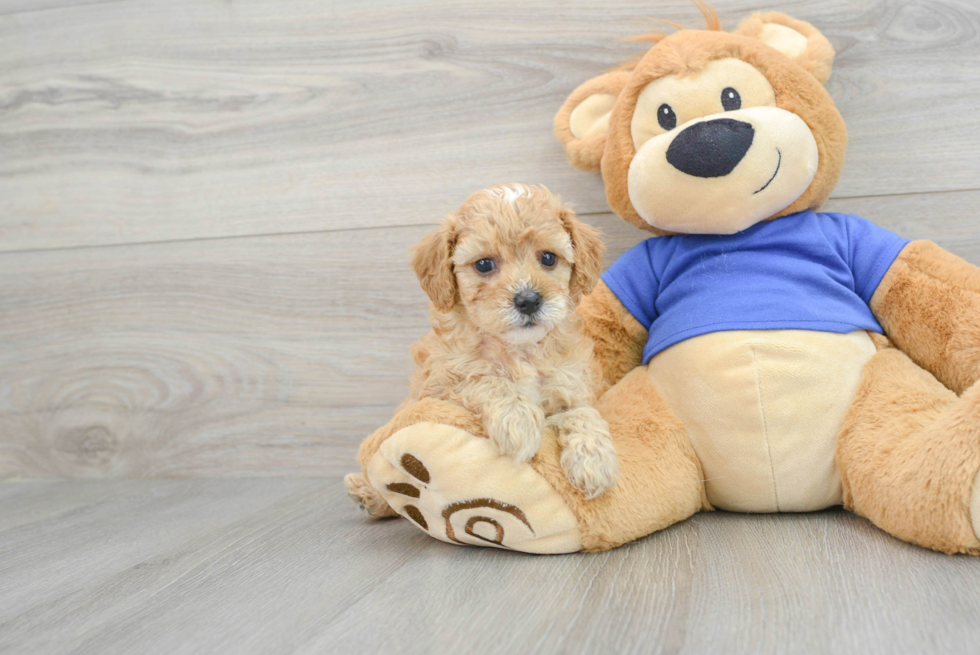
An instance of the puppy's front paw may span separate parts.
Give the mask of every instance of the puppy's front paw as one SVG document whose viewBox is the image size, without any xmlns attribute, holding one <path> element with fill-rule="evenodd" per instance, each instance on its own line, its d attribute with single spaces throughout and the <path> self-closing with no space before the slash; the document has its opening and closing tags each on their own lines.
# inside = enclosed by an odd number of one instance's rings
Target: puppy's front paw
<svg viewBox="0 0 980 655">
<path fill-rule="evenodd" d="M 524 462 L 530 460 L 540 448 L 544 421 L 544 412 L 539 406 L 518 402 L 513 402 L 485 417 L 485 425 L 490 439 L 499 453 L 510 456 L 517 462 Z"/>
<path fill-rule="evenodd" d="M 571 484 L 582 491 L 588 499 L 597 497 L 614 485 L 618 477 L 618 459 L 612 442 L 605 439 L 597 439 L 593 436 L 577 434 L 569 436 L 569 445 L 563 449 L 561 463 Z"/>
<path fill-rule="evenodd" d="M 595 411 L 595 416 L 581 417 L 559 424 L 559 438 L 563 448 L 561 459 L 562 466 L 571 484 L 583 492 L 588 500 L 603 493 L 615 484 L 618 477 L 618 458 L 606 423 Z"/>
</svg>

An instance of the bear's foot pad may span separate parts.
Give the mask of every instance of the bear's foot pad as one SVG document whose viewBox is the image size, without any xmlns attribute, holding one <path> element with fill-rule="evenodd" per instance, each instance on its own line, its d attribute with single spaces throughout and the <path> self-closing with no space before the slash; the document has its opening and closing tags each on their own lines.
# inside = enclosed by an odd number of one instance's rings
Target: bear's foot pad
<svg viewBox="0 0 980 655">
<path fill-rule="evenodd" d="M 488 439 L 477 437 L 456 427 L 432 423 L 421 423 L 404 428 L 387 439 L 369 462 L 366 470 L 371 484 L 395 511 L 431 536 L 448 543 L 494 547 L 533 553 L 567 553 L 581 550 L 581 534 L 575 517 L 558 493 L 529 465 L 498 454 Z"/>
</svg>

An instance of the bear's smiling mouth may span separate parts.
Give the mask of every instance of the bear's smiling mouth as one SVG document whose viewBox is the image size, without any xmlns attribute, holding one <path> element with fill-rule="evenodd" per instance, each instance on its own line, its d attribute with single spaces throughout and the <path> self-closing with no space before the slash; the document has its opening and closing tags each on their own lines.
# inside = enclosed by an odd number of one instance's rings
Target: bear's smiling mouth
<svg viewBox="0 0 980 655">
<path fill-rule="evenodd" d="M 775 178 L 779 171 L 781 163 L 781 152 L 778 147 L 776 149 L 778 157 L 777 164 L 776 168 L 774 172 L 767 182 L 759 189 L 753 193 L 753 195 L 757 194 L 767 188 Z"/>
</svg>

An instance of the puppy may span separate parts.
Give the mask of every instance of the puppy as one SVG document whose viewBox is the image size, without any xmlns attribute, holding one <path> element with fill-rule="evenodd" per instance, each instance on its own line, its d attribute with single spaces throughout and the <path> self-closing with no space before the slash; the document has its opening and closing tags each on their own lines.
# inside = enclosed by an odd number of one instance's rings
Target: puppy
<svg viewBox="0 0 980 655">
<path fill-rule="evenodd" d="M 603 245 L 597 231 L 575 219 L 574 213 L 546 189 L 511 183 L 476 192 L 415 247 L 411 263 L 430 302 L 432 331 L 412 347 L 416 368 L 410 383 L 410 399 L 433 397 L 458 403 L 481 417 L 488 436 L 499 452 L 525 462 L 537 453 L 546 424 L 555 427 L 562 450 L 561 462 L 569 481 L 591 499 L 615 484 L 619 466 L 607 423 L 593 407 L 596 373 L 591 364 L 592 344 L 583 333 L 574 305 L 598 283 Z M 348 493 L 373 516 L 387 516 L 393 513 L 361 476 L 347 476 Z"/>
</svg>

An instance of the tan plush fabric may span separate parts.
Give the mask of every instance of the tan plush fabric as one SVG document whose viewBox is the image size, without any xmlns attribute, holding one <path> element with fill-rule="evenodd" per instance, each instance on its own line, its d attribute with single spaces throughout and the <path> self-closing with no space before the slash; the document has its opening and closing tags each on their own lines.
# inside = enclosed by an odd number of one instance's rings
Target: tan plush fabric
<svg viewBox="0 0 980 655">
<path fill-rule="evenodd" d="M 403 403 L 398 409 L 392 419 L 365 439 L 360 446 L 357 458 L 363 472 L 367 473 L 367 464 L 377 452 L 383 442 L 400 429 L 421 422 L 429 422 L 458 427 L 476 436 L 486 438 L 482 422 L 474 415 L 456 404 L 432 398 L 424 398 L 420 400 Z"/>
<path fill-rule="evenodd" d="M 422 421 L 400 430 L 386 440 L 367 464 L 367 474 L 371 484 L 382 492 L 392 509 L 405 516 L 433 537 L 449 543 L 507 548 L 532 553 L 565 553 L 581 550 L 582 544 L 576 519 L 559 495 L 528 465 L 498 454 L 488 439 L 477 438 L 459 428 Z"/>
<path fill-rule="evenodd" d="M 778 50 L 792 59 L 794 59 L 802 54 L 806 50 L 807 40 L 801 33 L 788 27 L 773 23 L 769 23 L 764 25 L 760 31 L 756 36 L 765 43 Z"/>
<path fill-rule="evenodd" d="M 593 358 L 596 366 L 600 371 L 601 382 L 597 390 L 598 397 L 632 370 L 641 364 L 643 348 L 648 338 L 648 332 L 623 306 L 604 282 L 600 280 L 593 292 L 584 298 L 576 309 L 583 320 L 584 332 L 593 344 Z"/>
<path fill-rule="evenodd" d="M 945 385 L 960 394 L 980 379 L 980 269 L 951 254 L 930 241 L 915 241 L 906 246 L 881 282 L 870 303 L 873 312 L 893 342 L 916 362 L 934 375 Z"/>
<path fill-rule="evenodd" d="M 825 36 L 809 23 L 794 19 L 779 12 L 765 12 L 753 16 L 741 22 L 734 33 L 759 39 L 781 52 L 810 73 L 822 84 L 826 84 L 830 77 L 835 54 L 832 46 Z M 806 38 L 801 50 L 797 38 L 788 34 L 789 30 Z"/>
<path fill-rule="evenodd" d="M 843 168 L 847 139 L 846 125 L 823 86 L 830 74 L 834 53 L 829 41 L 810 25 L 775 12 L 750 18 L 734 33 L 706 30 L 681 30 L 661 40 L 630 70 L 604 74 L 583 84 L 572 93 L 555 118 L 555 134 L 562 143 L 570 162 L 582 170 L 594 170 L 599 155 L 609 205 L 620 217 L 642 229 L 660 235 L 674 232 L 653 226 L 640 216 L 630 199 L 629 170 L 637 151 L 632 134 L 632 124 L 639 96 L 651 82 L 674 74 L 680 78 L 698 73 L 711 61 L 731 57 L 746 62 L 765 77 L 774 90 L 776 107 L 796 115 L 809 127 L 816 143 L 819 165 L 809 185 L 794 201 L 773 213 L 770 219 L 807 209 L 817 209 L 829 196 Z M 576 139 L 569 126 L 569 119 L 579 105 L 595 94 L 619 94 L 608 118 L 608 136 L 595 134 L 584 140 Z M 760 40 L 764 26 L 769 23 L 796 30 L 806 38 L 805 50 L 791 57 Z M 737 86 L 750 81 L 736 78 L 731 84 Z M 724 189 L 718 189 L 718 196 L 725 197 Z"/>
<path fill-rule="evenodd" d="M 602 75 L 583 84 L 574 91 L 559 111 L 554 120 L 554 133 L 564 146 L 565 155 L 571 165 L 581 170 L 593 172 L 598 171 L 606 141 L 606 132 L 592 134 L 583 139 L 575 136 L 571 123 L 573 113 L 584 100 L 599 95 L 610 95 L 617 96 L 629 77 L 627 72 L 617 71 Z"/>
<path fill-rule="evenodd" d="M 589 551 L 605 550 L 639 538 L 684 519 L 702 509 L 712 509 L 704 494 L 701 470 L 684 427 L 650 381 L 644 369 L 638 368 L 629 373 L 601 398 L 597 407 L 608 422 L 620 462 L 619 479 L 614 487 L 594 500 L 585 501 L 580 493 L 569 485 L 560 467 L 556 444 L 548 439 L 531 464 L 561 495 L 578 518 L 582 534 L 583 549 Z"/>
<path fill-rule="evenodd" d="M 854 402 L 848 410 L 838 442 L 837 463 L 842 482 L 845 507 L 869 519 L 884 530 L 904 540 L 943 552 L 980 554 L 980 541 L 974 531 L 970 513 L 971 493 L 980 465 L 980 386 L 972 386 L 960 398 L 902 352 L 879 339 L 880 350 L 865 367 Z"/>
<path fill-rule="evenodd" d="M 653 382 L 685 426 L 704 473 L 707 498 L 716 508 L 744 512 L 817 511 L 841 502 L 840 482 L 834 463 L 836 441 L 846 411 L 853 397 L 864 365 L 876 352 L 866 331 L 839 334 L 801 330 L 716 332 L 692 338 L 670 347 L 653 358 L 647 368 Z"/>
<path fill-rule="evenodd" d="M 749 63 L 765 75 L 775 90 L 777 107 L 798 115 L 810 128 L 817 145 L 819 168 L 810 185 L 792 204 L 769 218 L 773 218 L 822 205 L 836 184 L 843 166 L 847 140 L 846 126 L 831 98 L 817 78 L 778 52 L 756 39 L 727 33 L 683 30 L 669 36 L 645 55 L 624 87 L 610 117 L 610 129 L 601 165 L 609 206 L 622 218 L 654 234 L 671 233 L 652 227 L 638 215 L 630 200 L 628 185 L 629 167 L 636 153 L 631 134 L 632 116 L 639 94 L 652 80 L 679 68 L 696 70 L 715 58 L 733 56 Z"/>
<path fill-rule="evenodd" d="M 809 127 L 796 114 L 774 107 L 758 106 L 724 113 L 724 119 L 738 121 L 756 128 L 752 146 L 737 167 L 726 176 L 706 178 L 689 175 L 676 168 L 668 161 L 667 154 L 674 142 L 671 134 L 647 141 L 636 153 L 630 164 L 628 176 L 628 195 L 634 211 L 648 224 L 664 231 L 689 234 L 735 234 L 779 212 L 808 188 L 818 168 L 818 148 Z M 690 122 L 688 126 L 719 120 L 722 115 L 715 114 Z M 765 201 L 751 191 L 765 189 Z M 793 155 L 782 156 L 781 152 L 789 152 Z M 648 183 L 653 178 L 657 184 Z"/>
<path fill-rule="evenodd" d="M 980 539 L 980 471 L 974 479 L 971 497 L 970 507 L 971 519 L 975 535 Z"/>
<path fill-rule="evenodd" d="M 592 94 L 576 107 L 569 118 L 569 127 L 575 138 L 582 140 L 600 134 L 605 134 L 608 130 L 608 120 L 612 107 L 615 102 L 616 96 L 610 93 Z"/>
<path fill-rule="evenodd" d="M 775 91 L 767 78 L 750 64 L 736 58 L 726 57 L 708 61 L 696 75 L 669 75 L 649 83 L 639 94 L 636 107 L 631 120 L 631 134 L 634 147 L 640 149 L 646 141 L 669 132 L 660 124 L 659 111 L 663 103 L 668 103 L 675 115 L 677 124 L 682 126 L 690 121 L 713 115 L 719 115 L 721 89 L 737 84 L 740 105 L 747 108 L 776 107 Z M 724 113 L 720 116 L 737 118 L 737 113 Z M 715 183 L 724 181 L 715 179 Z"/>
<path fill-rule="evenodd" d="M 461 408 L 444 401 L 428 399 L 404 405 L 389 423 L 365 441 L 358 456 L 367 477 L 390 505 L 421 528 L 422 524 L 408 513 L 407 506 L 415 507 L 425 524 L 426 533 L 443 540 L 448 540 L 443 513 L 454 503 L 490 498 L 520 509 L 534 529 L 534 536 L 521 527 L 521 522 L 509 524 L 495 513 L 487 517 L 497 520 L 512 537 L 503 539 L 503 546 L 531 552 L 567 552 L 576 532 L 581 550 L 605 550 L 636 539 L 680 521 L 699 510 L 712 508 L 705 497 L 700 467 L 682 425 L 654 387 L 644 369 L 638 367 L 602 397 L 597 406 L 609 425 L 620 461 L 619 481 L 610 491 L 590 501 L 568 483 L 560 463 L 560 448 L 553 432 L 546 432 L 541 449 L 529 464 L 495 463 L 489 441 L 476 435 L 478 420 Z M 408 452 L 424 465 L 430 476 L 424 484 L 412 480 L 399 459 Z M 571 531 L 564 519 L 552 524 L 539 517 L 565 515 L 554 502 L 558 497 L 576 519 L 577 531 Z M 413 484 L 419 491 L 418 498 L 387 490 L 389 484 Z M 456 534 L 466 544 L 491 545 L 477 538 L 465 539 Z M 536 481 L 539 475 L 555 493 L 550 493 Z M 453 429 L 469 424 L 469 430 Z M 454 518 L 471 517 L 472 512 Z"/>
</svg>

